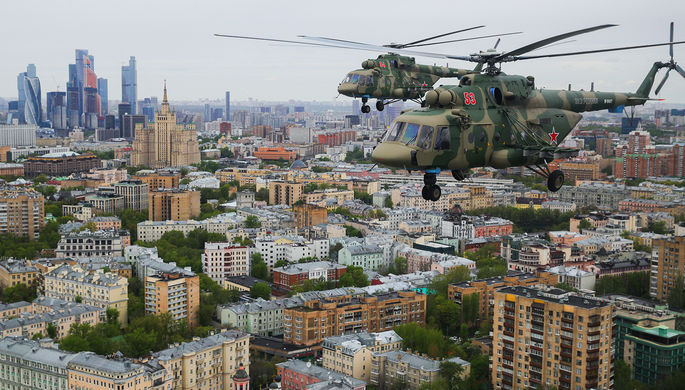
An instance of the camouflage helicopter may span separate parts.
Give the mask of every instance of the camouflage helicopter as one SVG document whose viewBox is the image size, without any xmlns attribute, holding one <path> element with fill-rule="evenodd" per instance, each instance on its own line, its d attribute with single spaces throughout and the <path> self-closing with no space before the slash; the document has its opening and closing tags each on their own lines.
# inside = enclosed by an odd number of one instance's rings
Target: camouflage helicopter
<svg viewBox="0 0 685 390">
<path fill-rule="evenodd" d="M 521 32 L 515 32 L 485 35 L 466 38 L 438 41 L 433 40 L 451 35 L 485 27 L 481 25 L 441 34 L 406 43 L 391 43 L 383 45 L 375 45 L 338 39 L 321 37 L 300 36 L 298 37 L 313 41 L 324 40 L 320 43 L 222 34 L 214 34 L 215 36 L 232 38 L 256 40 L 293 44 L 383 52 L 388 53 L 379 55 L 376 59 L 369 59 L 362 62 L 362 68 L 349 72 L 338 86 L 338 92 L 343 95 L 355 98 L 361 98 L 362 102 L 361 113 L 369 113 L 371 109 L 367 103 L 369 99 L 376 99 L 376 109 L 381 112 L 386 105 L 399 101 L 411 100 L 420 103 L 426 92 L 432 90 L 435 83 L 442 77 L 461 78 L 472 70 L 430 65 L 417 64 L 408 48 L 458 42 L 517 34 Z M 402 50 L 405 55 L 395 54 L 397 50 Z"/>
<path fill-rule="evenodd" d="M 621 113 L 626 106 L 641 105 L 648 101 L 657 71 L 666 67 L 668 71 L 656 89 L 657 94 L 673 69 L 685 78 L 685 71 L 673 60 L 673 45 L 685 43 L 673 41 L 673 24 L 671 24 L 670 42 L 665 43 L 541 55 L 522 55 L 531 51 L 569 37 L 614 26 L 602 25 L 557 35 L 502 54 L 492 50 L 465 56 L 457 56 L 429 53 L 423 55 L 476 62 L 476 72 L 463 76 L 458 85 L 442 86 L 426 94 L 424 107 L 407 110 L 395 119 L 379 145 L 373 150 L 372 159 L 381 165 L 424 171 L 424 186 L 421 194 L 425 200 L 437 201 L 442 194 L 435 177 L 443 170 L 449 170 L 457 181 L 464 180 L 470 168 L 487 166 L 501 169 L 509 167 L 524 166 L 547 179 L 547 188 L 553 192 L 558 191 L 564 183 L 564 173 L 559 170 L 550 171 L 547 164 L 555 159 L 577 156 L 578 150 L 558 146 L 581 119 L 583 112 L 607 109 L 611 112 Z M 547 57 L 556 57 L 651 47 L 669 45 L 671 59 L 666 62 L 655 62 L 636 91 L 629 93 L 536 89 L 534 76 L 507 75 L 501 71 L 501 63 Z"/>
</svg>

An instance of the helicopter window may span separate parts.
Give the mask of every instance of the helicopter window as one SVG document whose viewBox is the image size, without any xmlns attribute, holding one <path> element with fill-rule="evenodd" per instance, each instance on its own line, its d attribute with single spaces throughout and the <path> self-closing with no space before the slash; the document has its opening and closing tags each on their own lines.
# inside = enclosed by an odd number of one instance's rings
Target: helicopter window
<svg viewBox="0 0 685 390">
<path fill-rule="evenodd" d="M 362 75 L 360 75 L 358 79 L 358 84 L 361 85 L 365 85 L 366 83 L 366 76 Z"/>
<path fill-rule="evenodd" d="M 499 143 L 501 139 L 500 131 L 498 130 L 497 130 L 494 135 L 493 138 L 494 142 Z"/>
<path fill-rule="evenodd" d="M 414 143 L 415 139 L 416 140 L 420 125 L 411 123 L 407 123 L 405 127 L 405 131 L 401 139 L 401 143 L 407 144 Z"/>
<path fill-rule="evenodd" d="M 350 80 L 351 83 L 357 83 L 357 81 L 359 77 L 359 75 L 356 74 L 352 75 L 352 76 Z"/>
<path fill-rule="evenodd" d="M 501 105 L 503 102 L 503 97 L 502 92 L 499 88 L 495 87 L 491 87 L 489 90 L 490 94 L 493 98 L 495 102 L 497 105 Z"/>
<path fill-rule="evenodd" d="M 435 150 L 445 150 L 450 149 L 450 134 L 449 127 L 439 127 L 437 133 L 435 144 Z"/>
<path fill-rule="evenodd" d="M 479 138 L 479 142 L 482 144 L 483 143 L 485 143 L 487 137 L 485 131 L 482 131 Z"/>
<path fill-rule="evenodd" d="M 475 138 L 473 131 L 469 131 L 468 136 L 468 142 L 473 145 Z"/>
<path fill-rule="evenodd" d="M 369 86 L 373 86 L 374 84 L 373 76 L 368 76 L 367 78 L 366 85 Z"/>
<path fill-rule="evenodd" d="M 424 125 L 421 129 L 419 140 L 417 144 L 420 148 L 424 149 L 428 149 L 432 145 L 432 141 L 434 129 L 432 126 L 428 126 Z"/>
<path fill-rule="evenodd" d="M 386 139 L 386 140 L 391 141 L 396 141 L 399 137 L 399 136 L 402 132 L 405 122 L 394 122 L 390 130 Z"/>
</svg>

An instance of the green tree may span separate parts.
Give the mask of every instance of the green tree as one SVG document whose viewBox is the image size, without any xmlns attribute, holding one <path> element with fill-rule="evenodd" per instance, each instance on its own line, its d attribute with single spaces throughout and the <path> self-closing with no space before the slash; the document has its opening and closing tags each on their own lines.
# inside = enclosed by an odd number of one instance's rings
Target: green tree
<svg viewBox="0 0 685 390">
<path fill-rule="evenodd" d="M 259 282 L 254 284 L 250 291 L 250 297 L 255 298 L 261 298 L 268 301 L 271 297 L 271 288 L 267 283 Z"/>
<path fill-rule="evenodd" d="M 677 309 L 681 309 L 685 308 L 685 303 L 684 278 L 682 274 L 679 274 L 676 278 L 675 282 L 668 295 L 667 300 L 669 308 Z"/>
<path fill-rule="evenodd" d="M 580 222 L 579 221 L 578 228 L 582 230 L 591 228 L 591 226 L 590 222 L 586 219 L 582 219 Z"/>
<path fill-rule="evenodd" d="M 338 285 L 341 287 L 364 287 L 369 285 L 368 276 L 364 272 L 363 268 L 355 266 L 348 266 L 346 272 L 341 275 Z"/>
<path fill-rule="evenodd" d="M 263 201 L 268 202 L 269 200 L 269 192 L 267 188 L 260 188 L 255 194 L 255 200 L 258 201 Z"/>
<path fill-rule="evenodd" d="M 650 232 L 658 234 L 668 234 L 669 232 L 666 226 L 666 225 L 665 221 L 660 221 L 656 222 L 649 222 L 648 227 L 643 229 L 643 231 L 648 232 Z"/>
<path fill-rule="evenodd" d="M 349 237 L 359 237 L 359 238 L 363 237 L 362 232 L 354 227 L 349 225 L 343 225 L 346 231 L 346 235 Z"/>
<path fill-rule="evenodd" d="M 261 227 L 261 223 L 257 217 L 253 215 L 250 215 L 246 217 L 244 224 L 245 228 L 257 228 Z"/>
<path fill-rule="evenodd" d="M 439 367 L 439 371 L 440 377 L 446 381 L 448 390 L 456 390 L 461 389 L 463 382 L 462 377 L 464 368 L 459 364 L 455 362 L 451 362 L 446 360 L 441 362 Z"/>
<path fill-rule="evenodd" d="M 119 317 L 120 313 L 119 312 L 116 308 L 110 307 L 106 309 L 106 322 L 109 324 L 117 324 L 118 322 Z"/>
<path fill-rule="evenodd" d="M 136 328 L 132 333 L 128 333 L 124 336 L 128 350 L 128 356 L 141 357 L 148 355 L 157 348 L 155 348 L 157 340 L 157 333 L 154 329 L 149 331 L 141 328 Z"/>
<path fill-rule="evenodd" d="M 359 191 L 354 191 L 354 198 L 357 199 L 361 200 L 363 202 L 368 205 L 372 205 L 372 196 L 365 192 Z"/>
<path fill-rule="evenodd" d="M 81 296 L 80 295 L 76 295 L 74 298 L 74 301 L 77 303 L 82 303 L 83 300 Z"/>
<path fill-rule="evenodd" d="M 39 332 L 37 333 L 32 336 L 32 340 L 39 340 L 44 338 L 43 334 Z"/>
<path fill-rule="evenodd" d="M 275 268 L 283 267 L 288 265 L 289 264 L 288 261 L 281 259 L 282 260 L 277 260 L 274 265 Z"/>
<path fill-rule="evenodd" d="M 406 257 L 399 256 L 394 259 L 394 273 L 398 275 L 402 275 L 407 273 L 408 271 L 408 261 Z"/>
<path fill-rule="evenodd" d="M 227 147 L 225 147 L 220 149 L 221 157 L 224 158 L 233 158 L 234 156 L 233 152 Z"/>
<path fill-rule="evenodd" d="M 19 283 L 12 287 L 8 287 L 3 290 L 2 295 L 2 301 L 5 303 L 11 303 L 23 301 L 32 302 L 37 296 L 36 286 L 30 286 L 30 287 L 23 283 Z"/>
<path fill-rule="evenodd" d="M 467 267 L 463 266 L 458 266 L 449 270 L 447 274 L 441 275 L 437 275 L 433 280 L 430 285 L 430 289 L 434 291 L 438 294 L 446 297 L 449 284 L 457 283 L 465 281 L 471 280 L 470 271 Z"/>
<path fill-rule="evenodd" d="M 49 338 L 55 340 L 57 336 L 57 330 L 56 326 L 52 323 L 48 323 L 46 331 Z"/>
<path fill-rule="evenodd" d="M 566 283 L 557 283 L 555 287 L 566 291 L 575 291 L 575 288 L 574 288 L 570 285 Z"/>
<path fill-rule="evenodd" d="M 268 268 L 262 257 L 260 253 L 254 253 L 251 258 L 251 276 L 263 280 L 268 281 L 269 277 L 269 273 Z"/>
</svg>

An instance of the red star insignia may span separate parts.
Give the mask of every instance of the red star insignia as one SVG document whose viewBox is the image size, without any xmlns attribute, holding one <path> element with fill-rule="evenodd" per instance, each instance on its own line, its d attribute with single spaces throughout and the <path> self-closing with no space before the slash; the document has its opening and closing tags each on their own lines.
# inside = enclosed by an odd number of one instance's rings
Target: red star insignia
<svg viewBox="0 0 685 390">
<path fill-rule="evenodd" d="M 548 134 L 550 137 L 550 142 L 558 143 L 557 138 L 559 134 L 559 132 L 558 134 L 554 128 L 553 128 L 551 133 L 548 133 Z"/>
</svg>

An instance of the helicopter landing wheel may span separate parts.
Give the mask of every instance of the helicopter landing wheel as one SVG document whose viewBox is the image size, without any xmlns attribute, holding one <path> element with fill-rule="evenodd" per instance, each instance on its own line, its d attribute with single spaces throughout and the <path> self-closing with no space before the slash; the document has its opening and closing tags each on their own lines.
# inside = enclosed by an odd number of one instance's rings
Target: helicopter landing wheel
<svg viewBox="0 0 685 390">
<path fill-rule="evenodd" d="M 382 100 L 378 100 L 376 103 L 376 108 L 379 112 L 384 110 L 384 106 L 385 106 L 384 102 Z"/>
<path fill-rule="evenodd" d="M 366 104 L 368 101 L 368 97 L 362 97 L 361 100 L 363 104 Z"/>
<path fill-rule="evenodd" d="M 430 196 L 429 186 L 424 186 L 422 189 L 422 196 L 424 200 L 429 200 L 431 199 Z"/>
<path fill-rule="evenodd" d="M 437 178 L 435 173 L 425 173 L 424 176 L 424 184 L 427 186 L 432 186 L 436 184 L 437 180 Z"/>
<path fill-rule="evenodd" d="M 422 189 L 422 195 L 423 199 L 432 201 L 434 202 L 439 200 L 441 196 L 441 190 L 440 186 L 436 185 L 425 185 Z"/>
<path fill-rule="evenodd" d="M 465 172 L 461 169 L 456 169 L 451 171 L 453 178 L 458 181 L 462 181 L 466 179 L 466 175 Z"/>
<path fill-rule="evenodd" d="M 363 105 L 361 108 L 361 112 L 364 113 L 369 113 L 371 109 L 370 110 L 370 106 L 366 105 Z"/>
<path fill-rule="evenodd" d="M 557 192 L 562 186 L 564 182 L 564 173 L 560 170 L 556 170 L 551 172 L 548 177 L 547 184 L 549 191 L 553 192 Z"/>
</svg>

